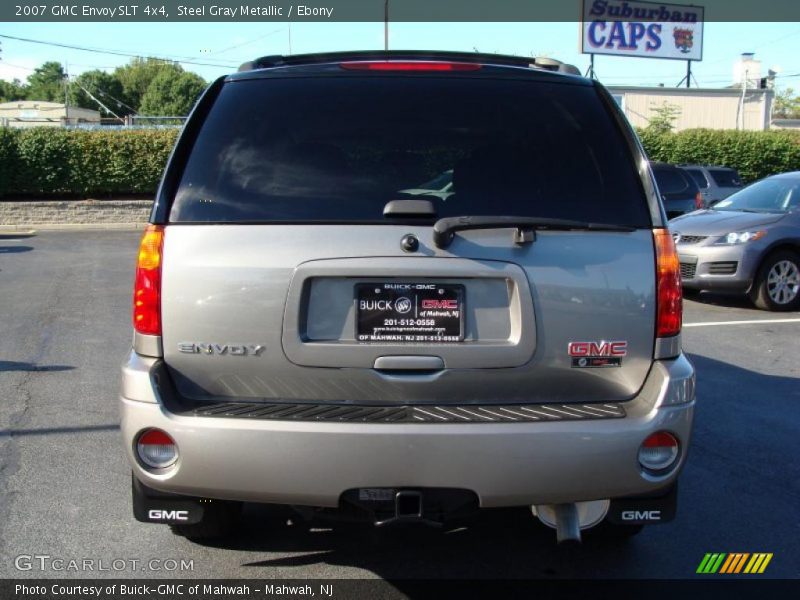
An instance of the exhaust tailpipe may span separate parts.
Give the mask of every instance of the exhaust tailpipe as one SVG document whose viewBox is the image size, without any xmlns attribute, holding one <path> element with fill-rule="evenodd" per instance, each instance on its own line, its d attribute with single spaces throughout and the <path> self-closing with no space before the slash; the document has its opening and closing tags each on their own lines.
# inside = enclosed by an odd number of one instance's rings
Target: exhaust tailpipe
<svg viewBox="0 0 800 600">
<path fill-rule="evenodd" d="M 577 506 L 573 503 L 559 504 L 554 506 L 555 511 L 556 531 L 558 544 L 571 543 L 581 543 L 580 523 Z"/>
<path fill-rule="evenodd" d="M 581 541 L 581 530 L 591 528 L 598 524 L 606 517 L 610 504 L 610 500 L 601 500 L 542 505 L 533 505 L 531 509 L 533 514 L 546 526 L 556 529 L 557 533 L 557 539 L 559 543 Z"/>
</svg>

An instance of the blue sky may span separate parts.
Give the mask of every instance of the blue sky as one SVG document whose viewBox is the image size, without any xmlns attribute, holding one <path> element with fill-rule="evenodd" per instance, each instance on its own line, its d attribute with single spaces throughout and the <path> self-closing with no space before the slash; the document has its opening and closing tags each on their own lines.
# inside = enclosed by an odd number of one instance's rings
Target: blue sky
<svg viewBox="0 0 800 600">
<path fill-rule="evenodd" d="M 2 23 L 0 34 L 134 54 L 151 55 L 222 65 L 218 67 L 184 64 L 185 68 L 199 74 L 208 80 L 235 69 L 237 65 L 256 56 L 289 52 L 289 28 L 286 23 L 225 23 Z M 579 51 L 579 23 L 390 23 L 390 47 L 397 49 L 440 49 L 551 56 L 574 64 L 585 72 L 590 58 Z M 742 52 L 754 52 L 762 62 L 762 72 L 774 67 L 779 73 L 778 86 L 800 88 L 800 23 L 724 23 L 710 22 L 705 24 L 704 61 L 693 64 L 693 73 L 702 87 L 721 87 L 731 83 L 733 64 Z M 68 63 L 70 75 L 95 68 L 110 70 L 129 61 L 127 57 L 71 50 L 2 38 L 0 78 L 25 80 L 35 66 L 49 60 Z M 292 23 L 291 28 L 291 53 L 352 49 L 378 49 L 383 47 L 383 23 Z M 607 84 L 675 86 L 685 76 L 685 62 L 679 61 L 597 56 L 595 67 L 600 80 Z"/>
</svg>

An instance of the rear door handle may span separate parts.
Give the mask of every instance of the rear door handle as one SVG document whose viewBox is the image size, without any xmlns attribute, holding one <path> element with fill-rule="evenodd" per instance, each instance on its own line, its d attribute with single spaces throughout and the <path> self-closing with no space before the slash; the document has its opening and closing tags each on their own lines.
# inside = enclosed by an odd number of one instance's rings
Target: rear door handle
<svg viewBox="0 0 800 600">
<path fill-rule="evenodd" d="M 394 355 L 390 356 L 382 356 L 375 359 L 373 367 L 375 370 L 396 371 L 431 371 L 442 370 L 445 366 L 443 359 L 437 356 L 403 355 Z"/>
</svg>

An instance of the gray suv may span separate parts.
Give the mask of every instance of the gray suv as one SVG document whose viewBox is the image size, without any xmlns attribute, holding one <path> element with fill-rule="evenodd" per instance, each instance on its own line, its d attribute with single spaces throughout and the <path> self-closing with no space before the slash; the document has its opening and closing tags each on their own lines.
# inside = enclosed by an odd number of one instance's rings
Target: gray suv
<svg viewBox="0 0 800 600">
<path fill-rule="evenodd" d="M 694 406 L 694 369 L 681 351 L 681 293 L 678 260 L 647 159 L 625 119 L 604 87 L 556 61 L 467 53 L 373 52 L 262 58 L 213 83 L 197 103 L 170 158 L 139 253 L 135 279 L 133 348 L 122 368 L 121 427 L 132 472 L 134 516 L 140 521 L 168 524 L 190 539 L 223 535 L 236 523 L 243 502 L 284 505 L 307 517 L 332 513 L 365 519 L 381 526 L 409 523 L 448 524 L 486 507 L 527 506 L 563 540 L 578 540 L 585 528 L 625 537 L 675 516 L 678 476 L 687 458 Z M 429 180 L 452 170 L 451 194 L 413 194 Z"/>
<path fill-rule="evenodd" d="M 733 168 L 716 166 L 690 165 L 680 165 L 684 170 L 689 173 L 697 184 L 703 197 L 705 206 L 709 206 L 724 199 L 743 188 L 743 184 L 737 171 Z"/>
</svg>

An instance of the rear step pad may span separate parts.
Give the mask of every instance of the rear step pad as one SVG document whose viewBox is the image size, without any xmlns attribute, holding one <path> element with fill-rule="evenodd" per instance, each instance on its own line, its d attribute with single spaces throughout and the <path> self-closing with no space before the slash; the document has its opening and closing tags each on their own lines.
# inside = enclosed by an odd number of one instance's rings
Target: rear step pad
<svg viewBox="0 0 800 600">
<path fill-rule="evenodd" d="M 461 405 L 373 406 L 314 404 L 238 403 L 217 403 L 199 406 L 179 414 L 204 417 L 229 418 L 246 418 L 270 420 L 361 422 L 380 423 L 466 423 L 489 422 L 537 422 L 579 420 L 595 420 L 624 418 L 626 414 L 622 405 L 617 403 L 589 404 L 480 405 Z"/>
</svg>

